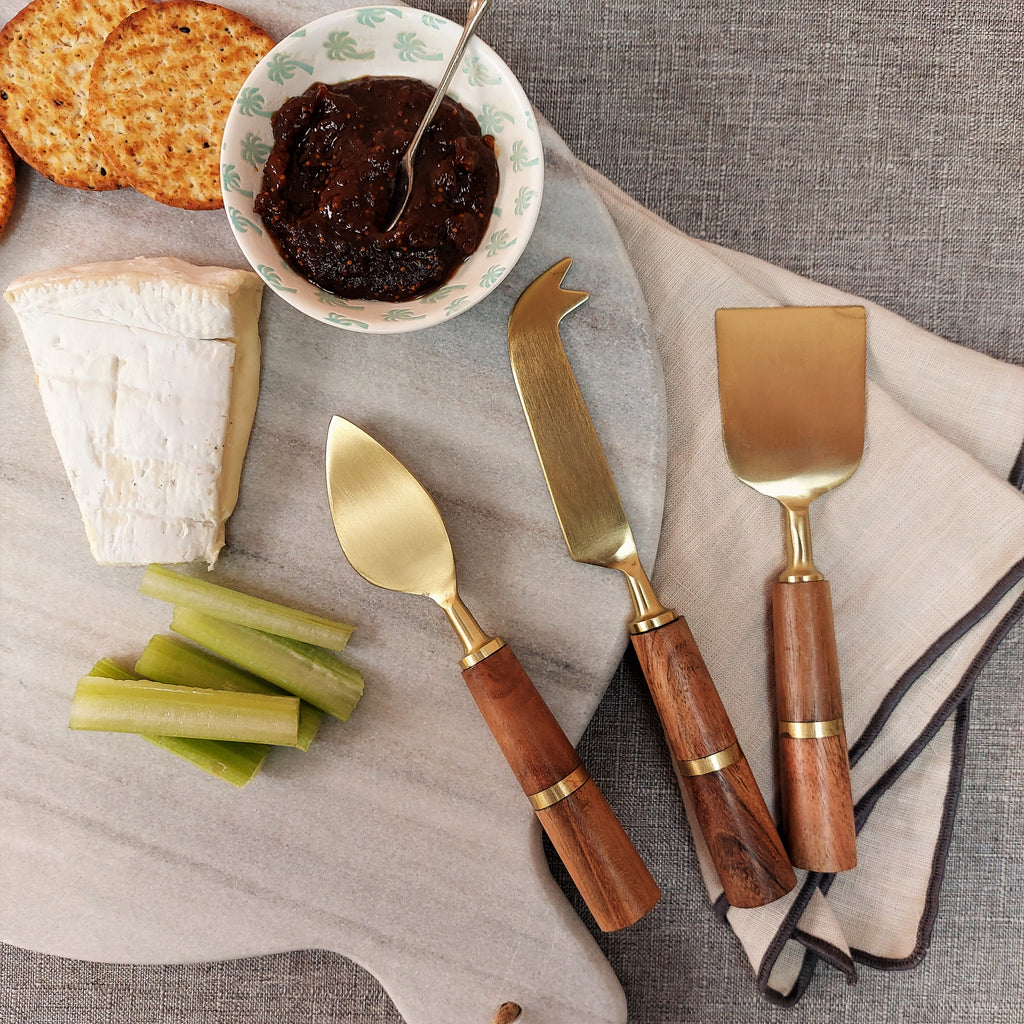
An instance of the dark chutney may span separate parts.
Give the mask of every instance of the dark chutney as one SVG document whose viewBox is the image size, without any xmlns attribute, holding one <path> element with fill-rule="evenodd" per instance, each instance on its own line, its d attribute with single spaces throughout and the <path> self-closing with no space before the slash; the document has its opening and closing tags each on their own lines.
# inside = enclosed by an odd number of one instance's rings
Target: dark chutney
<svg viewBox="0 0 1024 1024">
<path fill-rule="evenodd" d="M 318 83 L 284 103 L 272 118 L 274 142 L 254 206 L 286 262 L 307 280 L 341 297 L 403 302 L 441 286 L 479 246 L 492 213 L 499 185 L 493 137 L 483 135 L 473 114 L 446 96 L 418 148 L 409 205 L 395 228 L 386 232 L 398 166 L 435 91 L 432 87 L 414 78 L 366 76 L 334 85 Z"/>
</svg>

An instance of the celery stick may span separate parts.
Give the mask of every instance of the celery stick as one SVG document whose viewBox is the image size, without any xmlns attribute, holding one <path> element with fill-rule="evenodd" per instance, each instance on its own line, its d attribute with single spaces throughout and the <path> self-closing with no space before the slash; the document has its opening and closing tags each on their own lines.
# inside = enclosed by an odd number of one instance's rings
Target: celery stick
<svg viewBox="0 0 1024 1024">
<path fill-rule="evenodd" d="M 141 735 L 142 738 L 187 760 L 205 772 L 238 787 L 244 786 L 259 772 L 270 749 L 267 744 L 230 742 L 215 740 L 152 735 Z M 90 676 L 112 679 L 140 679 L 139 675 L 123 668 L 106 657 L 94 664 Z"/>
<path fill-rule="evenodd" d="M 151 639 L 134 666 L 141 677 L 166 683 L 240 692 L 263 693 L 269 695 L 287 695 L 285 691 L 257 676 L 191 645 L 170 637 L 155 635 Z M 298 738 L 298 748 L 308 750 L 319 729 L 324 712 L 304 701 L 300 704 Z"/>
<path fill-rule="evenodd" d="M 362 674 L 326 650 L 217 619 L 178 604 L 174 610 L 171 625 L 173 631 L 207 648 L 223 658 L 248 670 L 342 720 L 347 720 L 363 691 Z"/>
<path fill-rule="evenodd" d="M 332 620 L 242 593 L 203 579 L 182 574 L 158 565 L 149 565 L 139 586 L 142 593 L 175 605 L 182 605 L 214 617 L 272 634 L 289 638 L 332 650 L 344 650 L 355 627 L 349 624 Z"/>
<path fill-rule="evenodd" d="M 269 744 L 167 736 L 142 735 L 143 739 L 188 760 L 207 773 L 239 787 L 244 786 L 259 772 L 270 749 Z"/>
<path fill-rule="evenodd" d="M 138 674 L 122 667 L 109 658 L 100 658 L 89 672 L 90 676 L 119 680 L 136 680 L 141 678 Z"/>
<path fill-rule="evenodd" d="M 299 702 L 293 697 L 281 697 L 174 686 L 147 680 L 113 680 L 101 677 L 84 676 L 79 681 L 72 699 L 69 728 L 263 743 L 296 746 Z"/>
</svg>

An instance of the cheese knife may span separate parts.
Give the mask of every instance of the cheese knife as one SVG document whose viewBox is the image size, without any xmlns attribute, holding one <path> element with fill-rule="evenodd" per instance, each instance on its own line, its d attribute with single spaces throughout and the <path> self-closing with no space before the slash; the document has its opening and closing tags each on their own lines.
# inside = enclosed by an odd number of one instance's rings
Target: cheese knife
<svg viewBox="0 0 1024 1024">
<path fill-rule="evenodd" d="M 863 456 L 866 415 L 866 313 L 862 306 L 719 309 L 715 318 L 723 438 L 730 467 L 742 482 L 782 504 L 786 529 L 787 565 L 772 586 L 776 710 L 778 721 L 778 756 L 783 834 L 793 864 L 817 872 L 847 871 L 857 866 L 856 833 L 830 584 L 813 562 L 809 508 L 814 500 L 852 477 Z"/>
<path fill-rule="evenodd" d="M 558 334 L 559 321 L 588 298 L 588 292 L 564 290 L 562 283 L 572 261 L 566 257 L 527 286 L 511 313 L 508 330 L 511 365 L 526 417 L 569 552 L 573 560 L 619 570 L 625 575 L 636 613 L 628 629 L 677 768 L 729 903 L 737 907 L 761 906 L 781 897 L 797 885 L 794 871 L 685 618 L 661 604 L 640 561 L 634 539 L 603 450 Z"/>
<path fill-rule="evenodd" d="M 463 678 L 537 816 L 599 927 L 606 932 L 621 929 L 645 915 L 657 903 L 661 892 L 603 794 L 587 772 L 559 724 L 505 641 L 484 632 L 458 594 L 452 545 L 438 509 L 419 481 L 392 453 L 356 425 L 336 415 L 329 426 L 326 455 L 328 497 L 338 540 L 351 566 L 370 583 L 389 590 L 428 597 L 441 607 L 464 647 Z"/>
</svg>

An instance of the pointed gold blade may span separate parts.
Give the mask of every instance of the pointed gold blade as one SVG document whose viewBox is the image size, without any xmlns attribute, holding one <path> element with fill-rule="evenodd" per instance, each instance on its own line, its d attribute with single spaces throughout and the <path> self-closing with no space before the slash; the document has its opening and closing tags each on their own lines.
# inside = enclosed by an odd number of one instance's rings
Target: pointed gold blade
<svg viewBox="0 0 1024 1024">
<path fill-rule="evenodd" d="M 393 455 L 363 430 L 337 415 L 331 419 L 326 449 L 326 465 L 329 502 L 336 532 L 346 558 L 363 578 L 376 586 L 415 595 L 427 596 L 441 604 L 455 592 L 455 561 L 447 531 L 435 503 L 413 474 Z"/>
</svg>

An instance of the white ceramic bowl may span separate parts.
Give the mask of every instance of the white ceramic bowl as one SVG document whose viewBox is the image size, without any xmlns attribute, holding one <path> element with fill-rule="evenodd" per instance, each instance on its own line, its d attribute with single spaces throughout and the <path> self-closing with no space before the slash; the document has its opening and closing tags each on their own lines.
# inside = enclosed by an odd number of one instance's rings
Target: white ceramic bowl
<svg viewBox="0 0 1024 1024">
<path fill-rule="evenodd" d="M 235 100 L 225 126 L 221 156 L 221 184 L 225 208 L 232 231 L 247 260 L 268 285 L 286 301 L 316 319 L 343 329 L 376 333 L 406 332 L 437 324 L 463 312 L 487 296 L 510 271 L 527 245 L 540 209 L 543 187 L 543 150 L 532 108 L 521 86 L 503 61 L 482 41 L 474 37 L 447 93 L 476 115 L 485 134 L 494 136 L 499 170 L 499 189 L 492 217 L 479 248 L 442 288 L 401 304 L 343 299 L 312 284 L 286 264 L 253 208 L 254 196 L 260 191 L 264 164 L 273 144 L 270 116 L 288 99 L 302 93 L 314 82 L 333 84 L 366 75 L 401 75 L 437 84 L 461 33 L 461 27 L 443 18 L 412 8 L 378 6 L 352 8 L 314 21 L 282 40 L 254 69 Z"/>
</svg>

